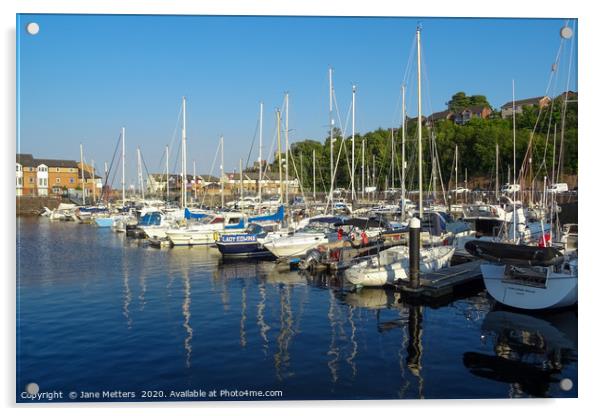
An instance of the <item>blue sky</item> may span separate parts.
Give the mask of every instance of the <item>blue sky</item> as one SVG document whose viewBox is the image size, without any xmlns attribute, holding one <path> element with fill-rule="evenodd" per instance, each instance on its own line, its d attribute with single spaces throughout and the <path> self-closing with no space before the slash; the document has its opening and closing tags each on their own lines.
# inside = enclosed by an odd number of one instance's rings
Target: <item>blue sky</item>
<svg viewBox="0 0 602 416">
<path fill-rule="evenodd" d="M 210 171 L 220 135 L 225 135 L 225 169 L 237 170 L 239 157 L 246 161 L 256 130 L 260 101 L 264 101 L 264 156 L 270 148 L 275 129 L 275 107 L 282 107 L 284 91 L 290 92 L 290 140 L 314 139 L 323 140 L 328 130 L 328 66 L 334 67 L 334 84 L 343 124 L 349 111 L 352 84 L 357 84 L 356 131 L 360 133 L 400 123 L 400 89 L 409 59 L 412 64 L 408 80 L 408 114 L 416 114 L 415 57 L 410 57 L 417 23 L 421 22 L 425 71 L 423 90 L 424 114 L 445 109 L 445 102 L 457 91 L 486 95 L 495 108 L 512 99 L 512 78 L 516 84 L 516 99 L 543 95 L 560 42 L 559 31 L 565 19 L 327 18 L 323 17 L 110 16 L 106 15 L 21 15 L 17 17 L 19 151 L 40 157 L 79 159 L 79 143 L 83 143 L 87 161 L 94 160 L 97 167 L 110 160 L 122 126 L 126 127 L 128 182 L 134 181 L 135 148 L 139 145 L 149 170 L 156 172 L 164 168 L 158 164 L 177 127 L 170 165 L 174 166 L 179 137 L 177 120 L 183 95 L 187 96 L 188 167 L 192 172 L 192 159 L 196 160 L 198 174 Z M 569 49 L 568 41 L 563 52 L 557 85 L 551 91 L 555 94 L 565 89 Z M 32 37 L 25 32 L 25 25 L 32 20 L 40 24 L 40 33 Z M 577 53 L 576 42 L 570 88 L 576 91 Z M 252 159 L 258 157 L 256 139 Z"/>
</svg>

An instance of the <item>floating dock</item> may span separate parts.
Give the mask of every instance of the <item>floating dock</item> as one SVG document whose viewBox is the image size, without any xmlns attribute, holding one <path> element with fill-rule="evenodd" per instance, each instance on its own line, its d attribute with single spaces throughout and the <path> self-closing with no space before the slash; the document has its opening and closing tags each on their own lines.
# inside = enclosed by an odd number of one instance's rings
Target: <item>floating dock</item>
<svg viewBox="0 0 602 416">
<path fill-rule="evenodd" d="M 440 298 L 452 295 L 461 289 L 469 285 L 482 282 L 482 275 L 480 266 L 484 262 L 479 260 L 455 265 L 437 271 L 421 274 L 418 287 L 412 287 L 409 280 L 404 280 L 392 286 L 396 290 L 411 297 L 427 300 L 436 300 Z"/>
</svg>

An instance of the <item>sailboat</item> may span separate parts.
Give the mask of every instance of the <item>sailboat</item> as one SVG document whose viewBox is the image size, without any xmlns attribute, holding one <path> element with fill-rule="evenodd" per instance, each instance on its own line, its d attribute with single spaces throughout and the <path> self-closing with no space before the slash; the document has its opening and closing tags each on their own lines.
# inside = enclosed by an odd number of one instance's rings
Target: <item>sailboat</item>
<svg viewBox="0 0 602 416">
<path fill-rule="evenodd" d="M 504 305 L 516 308 L 533 310 L 558 308 L 571 306 L 577 303 L 578 279 L 577 224 L 566 224 L 563 231 L 563 247 L 546 247 L 544 238 L 544 247 L 538 247 L 481 241 L 469 241 L 465 247 L 472 254 L 490 262 L 480 266 L 485 286 L 489 294 L 496 300 Z"/>
<path fill-rule="evenodd" d="M 122 212 L 125 213 L 126 212 L 125 199 L 125 127 L 122 127 L 121 133 L 122 153 L 122 179 L 121 183 L 122 189 Z M 97 226 L 103 228 L 112 227 L 115 220 L 115 215 L 101 214 L 95 217 L 95 222 Z M 117 217 L 121 219 L 121 216 Z"/>
<path fill-rule="evenodd" d="M 395 246 L 382 251 L 376 255 L 349 268 L 345 273 L 346 280 L 357 287 L 368 286 L 383 286 L 387 284 L 393 284 L 401 280 L 409 280 L 409 249 L 405 246 Z M 419 200 L 418 210 L 419 218 L 425 219 L 422 190 L 422 121 L 421 94 L 421 48 L 420 39 L 421 29 L 419 26 L 416 31 L 417 51 L 418 115 L 418 166 Z M 449 265 L 455 250 L 453 246 L 421 248 L 419 266 L 421 272 L 435 271 Z"/>
<path fill-rule="evenodd" d="M 559 308 L 572 306 L 577 303 L 578 281 L 578 256 L 577 243 L 578 239 L 577 224 L 565 224 L 555 243 L 550 244 L 551 236 L 543 234 L 537 247 L 517 244 L 517 239 L 510 244 L 495 242 L 473 241 L 464 245 L 471 254 L 489 261 L 481 266 L 485 286 L 492 297 L 504 305 L 517 308 L 533 310 Z M 561 36 L 564 40 L 572 37 L 572 31 L 566 25 L 561 32 Z M 516 113 L 513 109 L 513 124 Z M 544 201 L 545 199 L 545 177 L 544 179 Z M 513 83 L 513 102 L 514 100 L 514 81 Z M 516 230 L 516 220 L 513 226 Z"/>
</svg>

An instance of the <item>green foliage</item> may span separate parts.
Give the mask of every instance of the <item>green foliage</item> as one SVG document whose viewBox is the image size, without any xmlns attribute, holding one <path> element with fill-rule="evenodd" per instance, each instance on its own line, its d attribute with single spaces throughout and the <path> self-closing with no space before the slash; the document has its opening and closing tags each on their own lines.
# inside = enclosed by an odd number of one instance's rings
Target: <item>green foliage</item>
<svg viewBox="0 0 602 416">
<path fill-rule="evenodd" d="M 432 130 L 423 125 L 423 169 L 424 187 L 428 189 L 432 165 L 430 148 L 434 134 L 443 180 L 446 186 L 454 180 L 453 164 L 456 145 L 459 153 L 458 181 L 463 182 L 466 169 L 470 178 L 479 177 L 493 179 L 495 172 L 495 144 L 499 144 L 499 171 L 501 184 L 507 181 L 508 166 L 513 167 L 513 141 L 512 118 L 502 119 L 498 113 L 487 119 L 474 118 L 464 125 L 458 125 L 449 120 L 439 120 Z M 567 104 L 564 131 L 561 135 L 563 101 L 558 100 L 544 109 L 538 119 L 539 108 L 527 107 L 516 118 L 516 165 L 519 170 L 533 134 L 533 173 L 537 172 L 540 181 L 544 175 L 551 176 L 554 151 L 554 125 L 556 125 L 556 162 L 558 162 L 561 137 L 564 136 L 563 173 L 568 174 L 577 174 L 577 103 Z M 357 189 L 361 188 L 362 141 L 365 141 L 365 160 L 366 186 L 375 185 L 381 190 L 390 186 L 392 162 L 391 153 L 391 130 L 380 128 L 362 135 L 357 134 L 355 138 L 355 176 Z M 306 191 L 313 189 L 313 150 L 316 155 L 316 191 L 327 191 L 330 187 L 330 138 L 328 134 L 323 143 L 315 140 L 305 140 L 291 144 L 291 151 L 299 176 L 303 178 L 303 185 Z M 351 136 L 341 141 L 341 133 L 337 130 L 335 134 L 334 151 L 334 161 L 340 155 L 334 187 L 350 188 Z M 417 188 L 417 119 L 406 122 L 406 159 L 407 163 L 406 186 L 410 189 Z M 395 128 L 395 187 L 400 187 L 401 159 L 401 129 Z M 458 102 L 465 98 L 459 93 L 453 96 Z M 291 163 L 288 174 L 296 177 Z"/>
<path fill-rule="evenodd" d="M 491 107 L 491 106 L 484 95 L 479 95 L 467 96 L 465 92 L 458 92 L 452 96 L 451 100 L 447 103 L 450 110 L 454 112 L 460 112 L 466 108 L 472 106 L 482 106 L 480 105 Z"/>
</svg>

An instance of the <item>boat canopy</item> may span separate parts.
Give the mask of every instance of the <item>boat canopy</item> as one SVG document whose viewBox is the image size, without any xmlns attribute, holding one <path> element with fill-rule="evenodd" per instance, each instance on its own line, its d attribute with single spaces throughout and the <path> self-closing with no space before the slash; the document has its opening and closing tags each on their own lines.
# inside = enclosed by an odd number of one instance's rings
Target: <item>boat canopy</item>
<svg viewBox="0 0 602 416">
<path fill-rule="evenodd" d="M 148 213 L 144 215 L 140 218 L 139 225 L 160 225 L 161 223 L 161 215 L 160 213 L 155 211 L 155 212 Z"/>
<path fill-rule="evenodd" d="M 249 218 L 249 222 L 282 222 L 284 219 L 284 205 L 280 205 L 277 210 L 276 213 L 267 215 L 253 217 Z"/>
<path fill-rule="evenodd" d="M 185 218 L 188 219 L 199 219 L 204 218 L 208 216 L 206 213 L 193 213 L 187 208 L 185 208 L 184 213 Z"/>
<path fill-rule="evenodd" d="M 389 228 L 388 222 L 383 218 L 348 218 L 334 224 L 337 226 L 343 226 L 348 225 L 363 229 L 372 228 Z"/>
<path fill-rule="evenodd" d="M 477 257 L 496 263 L 509 264 L 523 266 L 551 266 L 563 261 L 564 257 L 562 253 L 556 248 L 552 247 L 539 247 L 486 241 L 470 240 L 465 245 L 466 250 L 471 254 Z"/>
<path fill-rule="evenodd" d="M 309 221 L 310 225 L 312 223 L 324 223 L 335 224 L 340 222 L 344 220 L 344 218 L 343 217 L 335 216 L 322 216 L 324 217 L 319 217 L 311 218 Z"/>
</svg>

